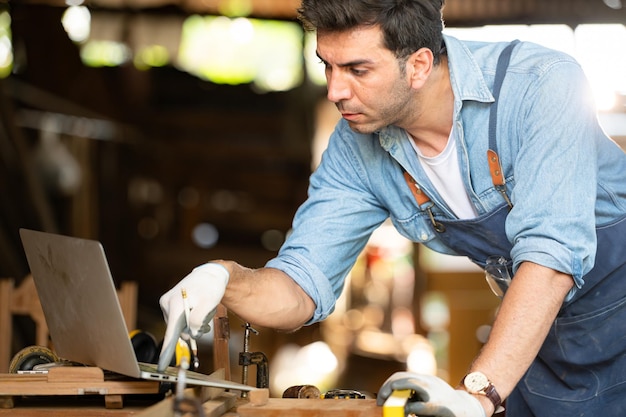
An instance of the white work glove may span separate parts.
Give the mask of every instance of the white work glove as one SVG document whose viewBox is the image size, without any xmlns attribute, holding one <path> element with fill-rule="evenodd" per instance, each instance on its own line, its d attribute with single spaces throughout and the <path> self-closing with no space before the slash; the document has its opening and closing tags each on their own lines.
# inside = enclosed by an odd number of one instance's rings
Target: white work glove
<svg viewBox="0 0 626 417">
<path fill-rule="evenodd" d="M 203 334 L 208 333 L 211 328 L 211 322 L 217 307 L 224 295 L 229 278 L 229 274 L 225 267 L 216 263 L 208 263 L 197 267 L 177 284 L 160 298 L 159 302 L 167 325 L 162 348 L 158 363 L 158 370 L 162 371 L 169 365 L 174 354 L 179 337 L 187 338 L 192 337 L 197 339 Z M 187 296 L 187 304 L 190 310 L 188 324 L 185 315 L 185 307 L 182 294 L 183 288 Z"/>
<path fill-rule="evenodd" d="M 435 376 L 406 372 L 397 372 L 390 376 L 381 387 L 377 396 L 377 405 L 382 406 L 393 391 L 410 389 L 415 393 L 405 407 L 406 414 L 414 414 L 418 416 L 457 417 L 486 417 L 485 412 L 479 401 L 470 394 L 462 390 L 456 390 L 444 381 Z"/>
</svg>

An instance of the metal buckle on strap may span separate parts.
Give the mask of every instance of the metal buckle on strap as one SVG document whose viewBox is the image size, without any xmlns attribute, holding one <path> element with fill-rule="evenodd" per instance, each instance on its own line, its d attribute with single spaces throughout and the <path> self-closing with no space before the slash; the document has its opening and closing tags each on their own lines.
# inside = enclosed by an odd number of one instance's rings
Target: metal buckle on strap
<svg viewBox="0 0 626 417">
<path fill-rule="evenodd" d="M 446 229 L 444 225 L 436 220 L 432 212 L 432 207 L 434 207 L 434 203 L 430 199 L 421 189 L 417 183 L 407 171 L 404 171 L 403 175 L 407 184 L 413 195 L 421 211 L 426 211 L 434 228 L 437 232 L 441 233 L 445 232 Z"/>
<path fill-rule="evenodd" d="M 498 192 L 499 191 L 505 201 L 509 207 L 509 210 L 513 208 L 513 205 L 508 196 L 506 192 L 506 188 L 504 185 L 500 186 L 501 185 L 496 185 L 495 188 Z"/>
<path fill-rule="evenodd" d="M 427 213 L 430 219 L 434 229 L 439 233 L 442 233 L 446 231 L 446 229 L 444 225 L 436 220 L 432 212 L 432 207 L 434 207 L 434 203 L 432 201 L 428 201 L 427 206 L 423 208 L 419 207 L 424 211 L 427 211 Z"/>
</svg>

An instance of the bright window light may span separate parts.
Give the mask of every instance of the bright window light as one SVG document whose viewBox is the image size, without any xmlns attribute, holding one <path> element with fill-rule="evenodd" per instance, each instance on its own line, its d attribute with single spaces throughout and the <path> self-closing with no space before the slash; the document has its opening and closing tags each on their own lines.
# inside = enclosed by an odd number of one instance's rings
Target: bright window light
<svg viewBox="0 0 626 417">
<path fill-rule="evenodd" d="M 443 33 L 465 40 L 470 40 L 491 42 L 492 41 L 511 41 L 515 39 L 532 42 L 573 55 L 575 50 L 573 31 L 569 26 L 557 24 L 555 25 L 490 25 L 474 28 L 446 28 Z"/>
<path fill-rule="evenodd" d="M 579 26 L 574 30 L 565 25 L 517 25 L 487 26 L 476 28 L 446 28 L 444 32 L 460 39 L 483 41 L 507 41 L 515 39 L 534 42 L 550 48 L 562 51 L 575 57 L 580 63 L 586 74 L 594 93 L 597 107 L 599 111 L 612 111 L 616 104 L 618 94 L 626 94 L 626 47 L 626 26 L 619 24 L 585 24 Z"/>
<path fill-rule="evenodd" d="M 88 8 L 84 6 L 75 5 L 67 8 L 62 17 L 62 24 L 69 38 L 73 41 L 78 43 L 83 42 L 88 39 L 90 31 L 91 16 Z"/>
<path fill-rule="evenodd" d="M 223 15 L 232 17 L 239 16 L 246 16 L 250 15 L 253 11 L 253 4 L 252 0 L 223 0 L 219 2 L 218 8 L 219 12 Z"/>
<path fill-rule="evenodd" d="M 131 52 L 127 45 L 118 42 L 110 41 L 88 41 L 81 49 L 81 58 L 86 65 L 93 67 L 104 67 L 108 66 L 112 67 L 121 65 L 126 62 L 131 58 Z"/>
<path fill-rule="evenodd" d="M 284 91 L 293 88 L 301 83 L 303 78 L 302 63 L 302 31 L 297 23 L 243 18 L 230 18 L 222 16 L 200 16 L 196 15 L 188 18 L 184 23 L 180 48 L 177 63 L 183 69 L 201 78 L 220 84 L 235 84 L 254 83 L 257 88 L 263 91 Z"/>
<path fill-rule="evenodd" d="M 169 54 L 167 50 L 164 46 L 160 45 L 152 45 L 141 49 L 141 50 L 136 53 L 134 59 L 135 67 L 139 69 L 148 69 L 152 67 L 163 67 L 169 63 Z"/>
<path fill-rule="evenodd" d="M 607 111 L 613 108 L 617 103 L 617 94 L 626 94 L 626 26 L 619 24 L 588 24 L 578 26 L 574 32 L 577 46 L 577 58 L 583 67 L 590 80 L 591 85 L 595 94 L 598 109 Z"/>
<path fill-rule="evenodd" d="M 3 78 L 8 76 L 11 72 L 13 65 L 13 52 L 11 38 L 11 18 L 8 12 L 4 11 L 0 13 L 0 77 Z"/>
<path fill-rule="evenodd" d="M 270 388 L 274 396 L 280 395 L 289 387 L 306 383 L 314 386 L 324 392 L 334 387 L 337 377 L 339 363 L 337 357 L 325 342 L 318 341 L 301 347 L 294 344 L 287 344 L 278 349 L 270 365 Z"/>
<path fill-rule="evenodd" d="M 306 32 L 305 39 L 305 47 L 304 51 L 307 73 L 310 80 L 315 84 L 322 86 L 326 85 L 325 70 L 324 65 L 320 60 L 316 53 L 317 44 L 316 39 L 316 34 L 313 32 Z"/>
</svg>

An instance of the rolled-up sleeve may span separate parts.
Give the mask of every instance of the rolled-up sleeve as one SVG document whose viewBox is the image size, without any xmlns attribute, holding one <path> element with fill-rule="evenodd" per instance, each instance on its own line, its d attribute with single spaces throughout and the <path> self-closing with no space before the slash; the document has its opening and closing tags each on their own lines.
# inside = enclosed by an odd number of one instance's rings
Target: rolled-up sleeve
<svg viewBox="0 0 626 417">
<path fill-rule="evenodd" d="M 335 302 L 343 290 L 345 279 L 372 233 L 388 216 L 388 212 L 377 200 L 369 187 L 363 157 L 355 152 L 355 148 L 349 144 L 351 140 L 377 141 L 373 135 L 341 134 L 347 127 L 340 125 L 331 137 L 328 147 L 324 154 L 320 165 L 311 177 L 307 200 L 298 210 L 294 218 L 292 231 L 276 257 L 268 262 L 266 266 L 281 270 L 289 275 L 314 301 L 316 308 L 314 315 L 308 324 L 323 320 L 334 310 Z"/>
<path fill-rule="evenodd" d="M 588 84 L 579 65 L 568 57 L 548 62 L 537 75 L 536 82 L 530 84 L 519 109 L 508 117 L 515 122 L 507 127 L 520 133 L 513 139 L 519 141 L 519 148 L 512 157 L 514 161 L 514 186 L 512 194 L 514 205 L 506 224 L 507 235 L 513 243 L 512 257 L 516 268 L 524 261 L 530 261 L 570 275 L 574 278 L 575 285 L 567 299 L 572 298 L 576 290 L 584 285 L 584 275 L 593 268 L 596 250 L 595 213 L 598 171 L 598 142 L 603 135 L 598 125 Z"/>
</svg>

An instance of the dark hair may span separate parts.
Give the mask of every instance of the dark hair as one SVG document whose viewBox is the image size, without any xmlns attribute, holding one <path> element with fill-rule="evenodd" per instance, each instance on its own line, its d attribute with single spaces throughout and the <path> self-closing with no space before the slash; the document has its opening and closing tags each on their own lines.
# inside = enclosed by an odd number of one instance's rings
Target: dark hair
<svg viewBox="0 0 626 417">
<path fill-rule="evenodd" d="M 398 59 L 406 58 L 419 49 L 425 47 L 434 53 L 434 62 L 438 64 L 443 45 L 442 34 L 443 27 L 442 10 L 445 0 L 302 0 L 302 5 L 298 11 L 300 20 L 306 30 L 331 31 L 342 31 L 369 25 L 380 25 L 384 38 L 384 46 L 393 52 Z"/>
</svg>

